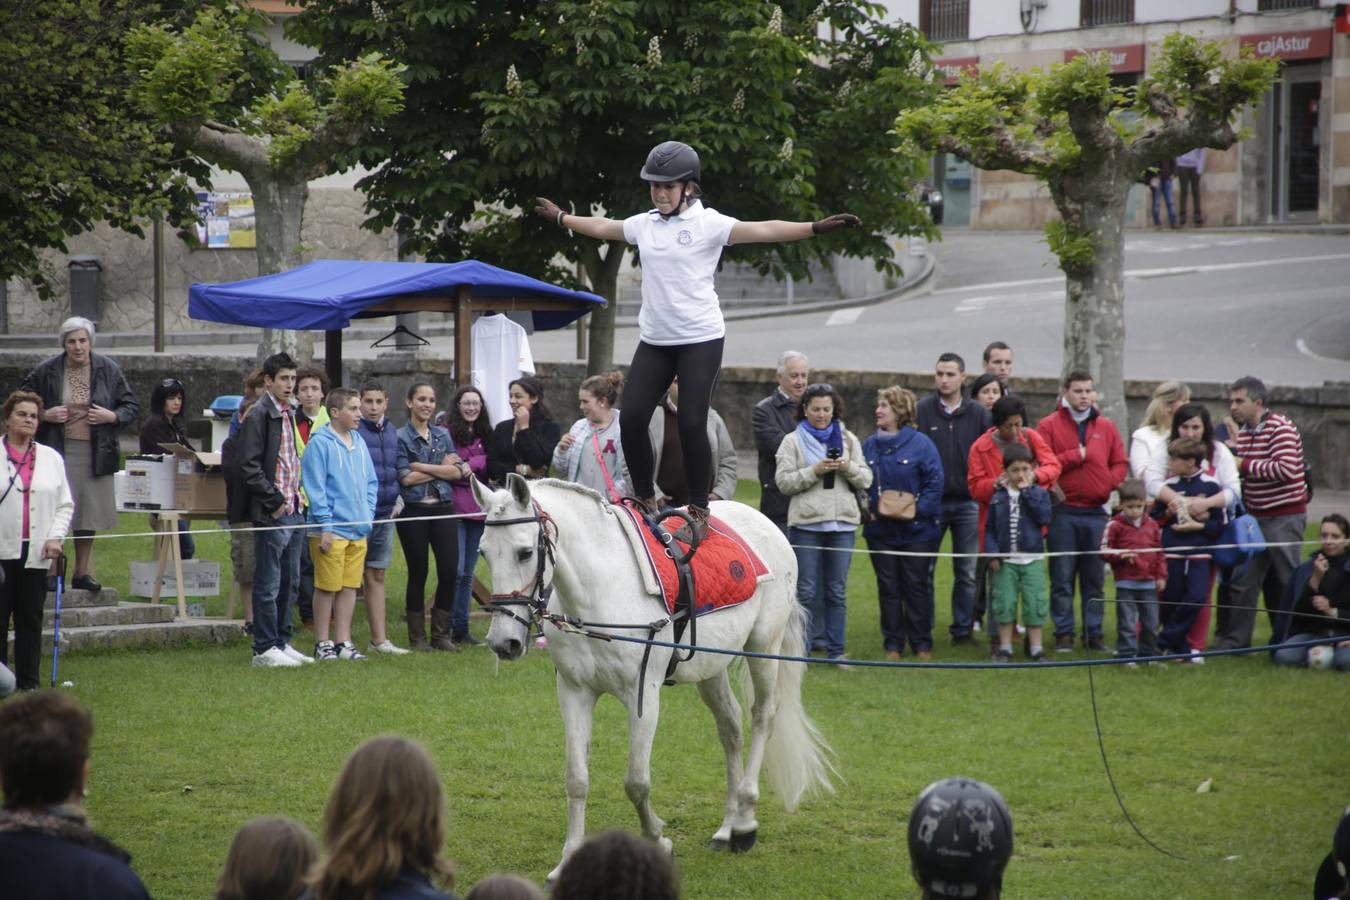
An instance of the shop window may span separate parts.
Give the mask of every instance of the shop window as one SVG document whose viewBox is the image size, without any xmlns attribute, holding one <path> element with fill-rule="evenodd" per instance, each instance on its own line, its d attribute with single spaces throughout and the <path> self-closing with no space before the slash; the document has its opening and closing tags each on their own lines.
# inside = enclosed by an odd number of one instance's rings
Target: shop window
<svg viewBox="0 0 1350 900">
<path fill-rule="evenodd" d="M 1080 17 L 1082 26 L 1086 27 L 1133 23 L 1135 19 L 1135 0 L 1080 0 Z"/>
<path fill-rule="evenodd" d="M 920 0 L 920 29 L 931 41 L 941 42 L 969 39 L 969 0 Z"/>
</svg>

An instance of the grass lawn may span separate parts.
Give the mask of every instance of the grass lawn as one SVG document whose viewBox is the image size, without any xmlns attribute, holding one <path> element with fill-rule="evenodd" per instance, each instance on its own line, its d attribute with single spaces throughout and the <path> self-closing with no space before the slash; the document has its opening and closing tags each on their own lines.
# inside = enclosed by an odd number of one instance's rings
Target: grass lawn
<svg viewBox="0 0 1350 900">
<path fill-rule="evenodd" d="M 760 843 L 749 856 L 714 855 L 705 845 L 721 818 L 724 772 L 713 723 L 691 686 L 668 690 L 653 761 L 655 808 L 667 820 L 688 898 L 914 896 L 904 844 L 904 822 L 917 791 L 936 778 L 961 773 L 998 785 L 1013 810 L 1017 845 L 1004 887 L 1009 897 L 1305 897 L 1349 792 L 1350 736 L 1345 723 L 1350 680 L 1325 672 L 1277 670 L 1262 656 L 1210 660 L 1208 666 L 1094 670 L 1106 744 L 1121 793 L 1144 832 L 1184 860 L 1164 857 L 1136 837 L 1116 807 L 1098 755 L 1085 668 L 1030 671 L 811 670 L 805 685 L 807 707 L 837 750 L 841 780 L 836 796 L 808 802 L 790 817 L 766 788 L 760 808 Z M 326 797 L 345 755 L 368 736 L 395 731 L 423 740 L 439 763 L 451 809 L 448 853 L 459 864 L 458 893 L 493 871 L 508 870 L 541 879 L 557 861 L 565 830 L 562 733 L 547 652 L 499 666 L 486 649 L 276 671 L 251 668 L 243 640 L 234 645 L 70 655 L 61 662 L 61 676 L 95 713 L 97 728 L 88 806 L 98 828 L 128 849 L 154 897 L 206 898 L 236 828 L 254 815 L 286 813 L 318 830 Z M 611 697 L 599 703 L 592 754 L 589 830 L 637 827 L 622 789 L 627 734 L 623 709 Z M 873 574 L 865 556 L 856 556 L 850 577 L 848 651 L 857 658 L 881 657 Z M 125 591 L 129 560 L 150 556 L 150 539 L 100 542 L 98 571 L 105 584 Z M 939 564 L 936 643 L 938 660 L 980 660 L 982 647 L 950 648 L 948 638 L 950 567 Z M 390 632 L 401 645 L 404 567 L 399 554 L 390 573 Z M 228 584 L 228 547 L 222 535 L 198 535 L 199 557 L 220 560 Z M 144 517 L 127 515 L 122 530 L 144 531 Z M 223 614 L 222 597 L 207 604 L 212 615 Z"/>
</svg>

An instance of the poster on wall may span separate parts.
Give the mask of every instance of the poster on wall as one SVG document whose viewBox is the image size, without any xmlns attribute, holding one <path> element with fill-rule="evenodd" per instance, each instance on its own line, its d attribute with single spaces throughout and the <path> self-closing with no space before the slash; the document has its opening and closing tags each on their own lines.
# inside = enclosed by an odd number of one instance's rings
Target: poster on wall
<svg viewBox="0 0 1350 900">
<path fill-rule="evenodd" d="M 198 217 L 197 236 L 201 246 L 211 249 L 251 249 L 256 247 L 256 230 L 253 198 L 250 192 L 197 192 Z"/>
</svg>

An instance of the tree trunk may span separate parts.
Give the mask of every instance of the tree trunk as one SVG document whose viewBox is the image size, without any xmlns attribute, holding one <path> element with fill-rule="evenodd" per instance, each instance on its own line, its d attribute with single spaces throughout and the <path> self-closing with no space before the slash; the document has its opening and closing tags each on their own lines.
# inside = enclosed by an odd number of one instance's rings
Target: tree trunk
<svg viewBox="0 0 1350 900">
<path fill-rule="evenodd" d="M 308 195 L 307 181 L 279 178 L 268 169 L 267 173 L 245 173 L 253 194 L 256 222 L 256 255 L 259 276 L 279 273 L 302 264 L 301 231 L 303 214 Z M 313 336 L 311 332 L 268 328 L 263 329 L 257 353 L 259 362 L 275 352 L 287 352 L 302 363 L 313 359 Z"/>
<path fill-rule="evenodd" d="M 607 307 L 591 312 L 587 369 L 588 375 L 611 371 L 614 366 L 614 337 L 617 308 L 617 276 L 628 246 L 622 241 L 608 241 L 605 255 L 601 257 L 597 249 L 583 254 L 582 259 L 592 286 L 592 291 L 606 299 Z"/>
<path fill-rule="evenodd" d="M 1093 182 L 1092 197 L 1070 199 L 1068 210 L 1061 208 L 1066 222 L 1074 231 L 1087 236 L 1092 246 L 1092 265 L 1081 270 L 1066 268 L 1066 299 L 1061 377 L 1074 370 L 1087 371 L 1093 378 L 1102 413 L 1118 425 L 1123 437 L 1129 434 L 1124 391 L 1124 360 L 1125 340 L 1123 264 L 1123 236 L 1125 208 L 1130 182 L 1124 172 L 1103 172 Z"/>
</svg>

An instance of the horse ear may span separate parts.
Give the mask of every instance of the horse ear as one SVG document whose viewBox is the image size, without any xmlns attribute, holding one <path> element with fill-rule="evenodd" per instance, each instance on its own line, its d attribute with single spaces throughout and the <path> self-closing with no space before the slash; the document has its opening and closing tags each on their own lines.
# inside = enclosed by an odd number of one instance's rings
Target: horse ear
<svg viewBox="0 0 1350 900">
<path fill-rule="evenodd" d="M 531 497 L 527 480 L 515 472 L 507 474 L 506 486 L 515 502 L 524 509 L 529 509 L 531 505 Z"/>
<path fill-rule="evenodd" d="M 493 493 L 492 489 L 477 478 L 471 476 L 469 479 L 473 497 L 480 510 L 487 510 Z"/>
</svg>

